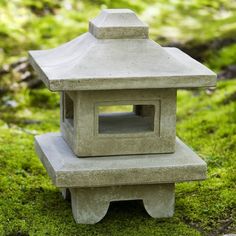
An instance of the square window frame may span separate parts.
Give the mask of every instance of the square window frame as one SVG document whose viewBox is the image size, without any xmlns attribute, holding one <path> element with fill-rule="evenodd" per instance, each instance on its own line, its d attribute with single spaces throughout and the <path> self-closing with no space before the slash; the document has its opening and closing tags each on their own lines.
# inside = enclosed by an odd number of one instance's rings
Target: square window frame
<svg viewBox="0 0 236 236">
<path fill-rule="evenodd" d="M 96 102 L 94 105 L 94 135 L 98 138 L 108 138 L 112 137 L 116 138 L 123 137 L 130 137 L 130 138 L 134 137 L 155 136 L 160 136 L 160 110 L 161 102 L 158 98 L 157 100 L 136 100 L 116 101 L 112 101 Z M 139 105 L 150 105 L 154 106 L 154 116 L 153 125 L 154 127 L 152 131 L 135 132 L 129 133 L 100 133 L 99 130 L 99 107 L 102 106 L 118 106 L 121 105 L 134 105 L 132 106 Z"/>
<path fill-rule="evenodd" d="M 176 89 L 171 89 L 157 89 L 109 90 L 100 90 L 92 91 L 88 90 L 72 91 L 67 91 L 73 99 L 74 103 L 75 126 L 74 127 L 62 121 L 62 117 L 60 124 L 60 128 L 62 136 L 77 156 L 82 157 L 92 157 L 120 155 L 128 155 L 162 153 L 171 153 L 175 151 L 176 131 Z M 159 113 L 154 114 L 159 116 L 158 118 L 159 122 L 157 122 L 153 132 L 149 132 L 118 134 L 104 134 L 98 133 L 98 119 L 97 119 L 99 112 L 95 109 L 97 105 L 103 104 L 118 105 L 123 104 L 128 105 L 136 105 L 153 105 L 158 102 Z M 63 109 L 61 109 L 61 117 L 63 113 Z M 63 105 L 61 97 L 61 106 Z"/>
</svg>

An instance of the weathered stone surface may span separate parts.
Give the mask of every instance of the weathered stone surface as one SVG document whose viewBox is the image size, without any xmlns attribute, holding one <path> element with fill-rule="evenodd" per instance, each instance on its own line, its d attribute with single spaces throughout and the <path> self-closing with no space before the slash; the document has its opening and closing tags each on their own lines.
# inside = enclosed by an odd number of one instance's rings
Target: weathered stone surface
<svg viewBox="0 0 236 236">
<path fill-rule="evenodd" d="M 174 184 L 159 184 L 155 185 L 151 184 L 152 185 L 117 186 L 109 187 L 87 188 L 70 188 L 72 205 L 72 210 L 74 218 L 77 223 L 86 224 L 93 224 L 98 222 L 106 215 L 109 205 L 110 201 L 133 200 L 143 200 L 144 206 L 149 215 L 155 218 L 171 217 L 174 212 L 174 204 L 175 200 L 174 193 Z"/>
<path fill-rule="evenodd" d="M 205 179 L 206 170 L 206 164 L 190 149 L 178 139 L 176 141 L 176 152 L 172 154 L 141 155 L 83 158 L 76 157 L 59 133 L 51 133 L 35 137 L 35 146 L 38 154 L 48 173 L 56 186 L 60 187 L 64 198 L 69 199 L 71 195 L 72 211 L 76 222 L 84 224 L 93 224 L 99 222 L 105 215 L 111 201 L 130 200 L 142 199 L 146 210 L 153 218 L 170 217 L 174 214 L 174 183 L 184 181 Z"/>
<path fill-rule="evenodd" d="M 113 39 L 138 38 L 142 39 L 144 38 L 148 38 L 148 26 L 138 19 L 134 12 L 128 9 L 106 9 L 102 10 L 99 16 L 89 22 L 89 32 L 97 38 L 102 39 Z"/>
<path fill-rule="evenodd" d="M 155 218 L 172 216 L 174 211 L 174 183 L 184 181 L 201 180 L 206 178 L 206 163 L 181 141 L 175 137 L 176 103 L 176 88 L 214 86 L 216 82 L 216 75 L 210 70 L 176 48 L 163 48 L 148 38 L 148 27 L 138 19 L 131 10 L 103 10 L 101 14 L 89 23 L 89 32 L 55 49 L 29 52 L 31 63 L 38 74 L 51 91 L 62 91 L 61 102 L 61 133 L 51 133 L 35 137 L 35 148 L 54 184 L 59 187 L 65 200 L 71 197 L 73 214 L 77 223 L 96 223 L 104 217 L 111 201 L 142 199 L 147 212 Z M 129 113 L 105 114 L 99 112 L 101 106 L 113 106 L 132 105 L 132 109 Z"/>
<path fill-rule="evenodd" d="M 176 48 L 166 48 L 162 47 L 153 41 L 147 38 L 147 26 L 139 20 L 131 10 L 122 10 L 105 10 L 96 18 L 90 22 L 90 32 L 84 34 L 67 43 L 53 49 L 29 52 L 30 57 L 30 61 L 39 76 L 50 90 L 54 91 L 71 90 L 99 90 L 122 89 L 165 88 L 201 87 L 210 86 L 215 86 L 216 82 L 216 74 L 198 62 Z"/>
<path fill-rule="evenodd" d="M 66 143 L 59 133 L 50 133 L 34 137 L 36 138 L 35 146 L 38 154 L 53 182 L 58 187 L 64 187 L 68 188 L 79 187 L 98 187 L 109 186 L 132 185 L 171 183 L 194 180 L 201 180 L 206 178 L 206 163 L 197 156 L 194 152 L 178 139 L 176 141 L 176 152 L 172 154 L 135 155 L 123 156 L 80 158 L 75 155 Z"/>
<path fill-rule="evenodd" d="M 176 89 L 152 89 L 148 90 L 126 90 L 104 91 L 77 91 L 63 93 L 61 101 L 61 131 L 63 136 L 75 154 L 81 157 L 86 156 L 94 156 L 134 154 L 167 153 L 175 152 L 175 144 L 176 102 Z M 149 118 L 148 115 L 138 115 L 139 111 L 135 112 L 131 112 L 125 116 L 125 114 L 104 116 L 99 116 L 99 106 L 112 105 L 123 105 L 153 105 L 153 119 L 150 120 L 150 125 L 154 125 L 149 129 L 145 129 Z M 71 119 L 65 119 L 67 110 L 64 106 L 67 106 L 65 96 L 72 100 L 74 112 L 73 117 L 73 126 Z M 116 130 L 112 132 L 112 127 Z"/>
</svg>

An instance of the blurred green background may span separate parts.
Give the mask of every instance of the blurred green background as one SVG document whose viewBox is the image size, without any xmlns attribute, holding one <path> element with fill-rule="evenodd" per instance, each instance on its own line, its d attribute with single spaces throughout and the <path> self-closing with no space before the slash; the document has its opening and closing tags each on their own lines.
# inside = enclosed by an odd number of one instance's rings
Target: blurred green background
<svg viewBox="0 0 236 236">
<path fill-rule="evenodd" d="M 235 171 L 236 153 L 236 15 L 236 0 L 230 0 L 143 0 L 86 0 L 82 1 L 78 0 L 0 0 L 0 164 L 0 235 L 95 235 L 222 235 L 228 233 L 236 233 L 235 209 L 236 205 Z M 150 25 L 150 38 L 164 46 L 176 46 L 209 67 L 218 74 L 217 88 L 194 90 L 182 90 L 178 92 L 177 127 L 177 134 L 201 156 L 208 163 L 208 180 L 200 182 L 176 184 L 176 208 L 174 217 L 169 219 L 152 219 L 145 212 L 141 202 L 124 202 L 112 204 L 106 217 L 98 225 L 76 225 L 73 220 L 69 203 L 63 200 L 58 190 L 51 183 L 45 170 L 34 152 L 34 135 L 59 130 L 59 95 L 48 91 L 29 66 L 26 51 L 34 49 L 45 49 L 57 46 L 87 31 L 89 19 L 95 18 L 103 8 L 129 8 L 135 11 L 140 18 Z"/>
<path fill-rule="evenodd" d="M 219 77 L 231 77 L 235 76 L 236 52 L 236 1 L 230 0 L 220 0 L 216 1 L 204 0 L 161 0 L 157 1 L 149 0 L 144 1 L 138 0 L 132 0 L 128 1 L 120 0 L 116 1 L 106 0 L 89 0 L 85 1 L 73 0 L 54 0 L 56 1 L 44 0 L 37 1 L 29 0 L 0 0 L 0 42 L 1 90 L 8 89 L 14 90 L 20 87 L 24 87 L 24 82 L 28 82 L 30 87 L 38 85 L 32 82 L 29 74 L 24 72 L 28 69 L 24 63 L 22 57 L 27 57 L 27 51 L 31 49 L 44 49 L 54 47 L 66 42 L 87 31 L 88 25 L 88 21 L 96 16 L 102 8 L 129 8 L 135 11 L 141 19 L 150 25 L 150 38 L 163 45 L 176 46 L 207 65 L 218 73 L 223 72 Z M 17 62 L 22 65 L 17 67 Z M 20 57 L 23 62 L 19 61 Z"/>
</svg>

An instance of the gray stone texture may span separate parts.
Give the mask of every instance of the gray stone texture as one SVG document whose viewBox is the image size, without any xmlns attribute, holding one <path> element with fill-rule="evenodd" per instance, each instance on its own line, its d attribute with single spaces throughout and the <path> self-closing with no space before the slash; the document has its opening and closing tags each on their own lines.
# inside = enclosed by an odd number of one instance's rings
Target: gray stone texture
<svg viewBox="0 0 236 236">
<path fill-rule="evenodd" d="M 74 218 L 77 223 L 88 224 L 93 224 L 98 222 L 106 215 L 109 205 L 111 201 L 132 200 L 143 200 L 144 206 L 149 215 L 155 218 L 162 218 L 169 217 L 173 216 L 174 212 L 174 204 L 175 200 L 174 191 L 174 184 L 159 184 L 155 185 L 151 184 L 152 185 L 141 185 L 119 186 L 108 187 L 90 188 L 70 188 L 71 196 L 72 210 Z"/>
<path fill-rule="evenodd" d="M 73 187 L 93 187 L 125 185 L 155 184 L 180 182 L 194 180 L 202 180 L 206 178 L 206 163 L 196 154 L 180 140 L 176 138 L 176 153 L 166 154 L 130 155 L 96 157 L 80 158 L 75 155 L 59 133 L 50 133 L 35 137 L 35 147 L 38 154 L 53 182 L 58 187 L 64 187 L 68 188 Z"/>
<path fill-rule="evenodd" d="M 118 39 L 123 38 L 121 39 L 139 38 L 141 39 L 148 38 L 148 30 L 149 30 L 148 26 L 138 19 L 134 12 L 130 10 L 126 9 L 106 9 L 101 11 L 101 14 L 94 19 L 89 22 L 89 32 L 97 38 L 100 39 Z"/>
<path fill-rule="evenodd" d="M 86 156 L 122 155 L 127 154 L 163 153 L 170 153 L 175 151 L 175 144 L 176 102 L 176 89 L 151 89 L 149 90 L 125 90 L 103 91 L 80 91 L 66 92 L 62 93 L 61 104 L 61 131 L 63 136 L 70 146 L 76 155 L 81 157 Z M 129 116 L 122 114 L 118 117 L 105 116 L 100 123 L 103 128 L 103 132 L 99 132 L 99 106 L 110 105 L 130 105 L 153 105 L 154 109 L 153 120 L 149 121 L 154 124 L 153 130 L 145 130 L 141 125 L 147 116 L 141 113 L 137 109 Z M 66 105 L 65 96 L 69 96 L 74 105 L 74 117 L 73 122 L 69 119 L 65 119 Z M 113 126 L 120 131 L 109 132 Z M 122 130 L 118 125 L 123 123 L 124 129 Z M 107 122 L 109 126 L 108 125 L 107 130 L 105 125 Z M 129 130 L 129 127 L 133 127 L 133 130 Z M 127 118 L 125 121 L 123 117 Z"/>
<path fill-rule="evenodd" d="M 184 88 L 216 86 L 216 74 L 184 53 L 175 48 L 162 47 L 148 38 L 148 26 L 139 20 L 133 11 L 125 9 L 110 9 L 102 11 L 100 15 L 89 22 L 89 31 L 77 38 L 54 49 L 33 51 L 29 51 L 30 61 L 39 76 L 51 91 L 61 91 L 61 119 L 60 123 L 61 133 L 51 133 L 35 137 L 35 146 L 37 153 L 46 169 L 54 184 L 59 187 L 65 199 L 71 199 L 73 215 L 77 223 L 93 224 L 101 220 L 105 215 L 111 201 L 142 199 L 148 214 L 155 218 L 172 216 L 174 211 L 174 187 L 176 182 L 206 179 L 206 164 L 203 160 L 180 140 L 176 136 L 176 88 Z M 99 107 L 112 105 L 118 106 L 125 105 L 133 105 L 133 109 L 130 113 L 100 114 Z"/>
<path fill-rule="evenodd" d="M 194 152 L 178 139 L 176 141 L 176 152 L 171 154 L 139 155 L 81 158 L 75 155 L 59 133 L 51 133 L 35 137 L 35 143 L 36 151 L 55 185 L 60 188 L 65 199 L 69 199 L 71 194 L 72 211 L 76 222 L 86 224 L 92 224 L 100 221 L 105 215 L 111 201 L 130 200 L 140 199 L 144 201 L 144 206 L 150 216 L 155 218 L 172 217 L 174 210 L 174 183 L 177 182 L 206 179 L 206 163 L 199 158 Z"/>
<path fill-rule="evenodd" d="M 148 38 L 148 27 L 138 19 L 131 10 L 103 10 L 101 14 L 90 22 L 90 31 L 56 48 L 47 50 L 37 50 L 29 52 L 30 62 L 40 77 L 51 91 L 76 90 L 100 90 L 123 89 L 165 88 L 202 87 L 215 86 L 216 82 L 216 75 L 206 67 L 179 50 L 175 48 L 162 47 L 158 44 Z"/>
</svg>

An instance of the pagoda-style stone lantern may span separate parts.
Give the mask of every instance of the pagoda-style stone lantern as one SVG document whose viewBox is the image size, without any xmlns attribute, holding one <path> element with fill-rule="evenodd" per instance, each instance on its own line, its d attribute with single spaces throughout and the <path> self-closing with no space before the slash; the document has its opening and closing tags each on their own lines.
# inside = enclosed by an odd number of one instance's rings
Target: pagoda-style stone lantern
<svg viewBox="0 0 236 236">
<path fill-rule="evenodd" d="M 49 89 L 53 91 L 61 91 L 61 133 L 36 136 L 36 149 L 40 158 L 56 186 L 61 188 L 65 197 L 70 193 L 74 218 L 79 223 L 95 223 L 102 219 L 107 211 L 110 201 L 143 199 L 144 205 L 148 213 L 155 218 L 172 216 L 174 211 L 174 186 L 176 182 L 205 179 L 206 165 L 195 153 L 176 137 L 176 88 L 186 88 L 215 86 L 216 80 L 216 75 L 204 66 L 176 48 L 164 48 L 148 38 L 148 26 L 139 20 L 132 11 L 124 9 L 115 9 L 111 10 L 103 10 L 100 15 L 89 23 L 89 32 L 55 49 L 29 52 L 31 64 Z M 102 112 L 105 106 L 108 110 L 111 106 L 133 108 L 128 112 L 118 112 L 106 113 Z"/>
</svg>

